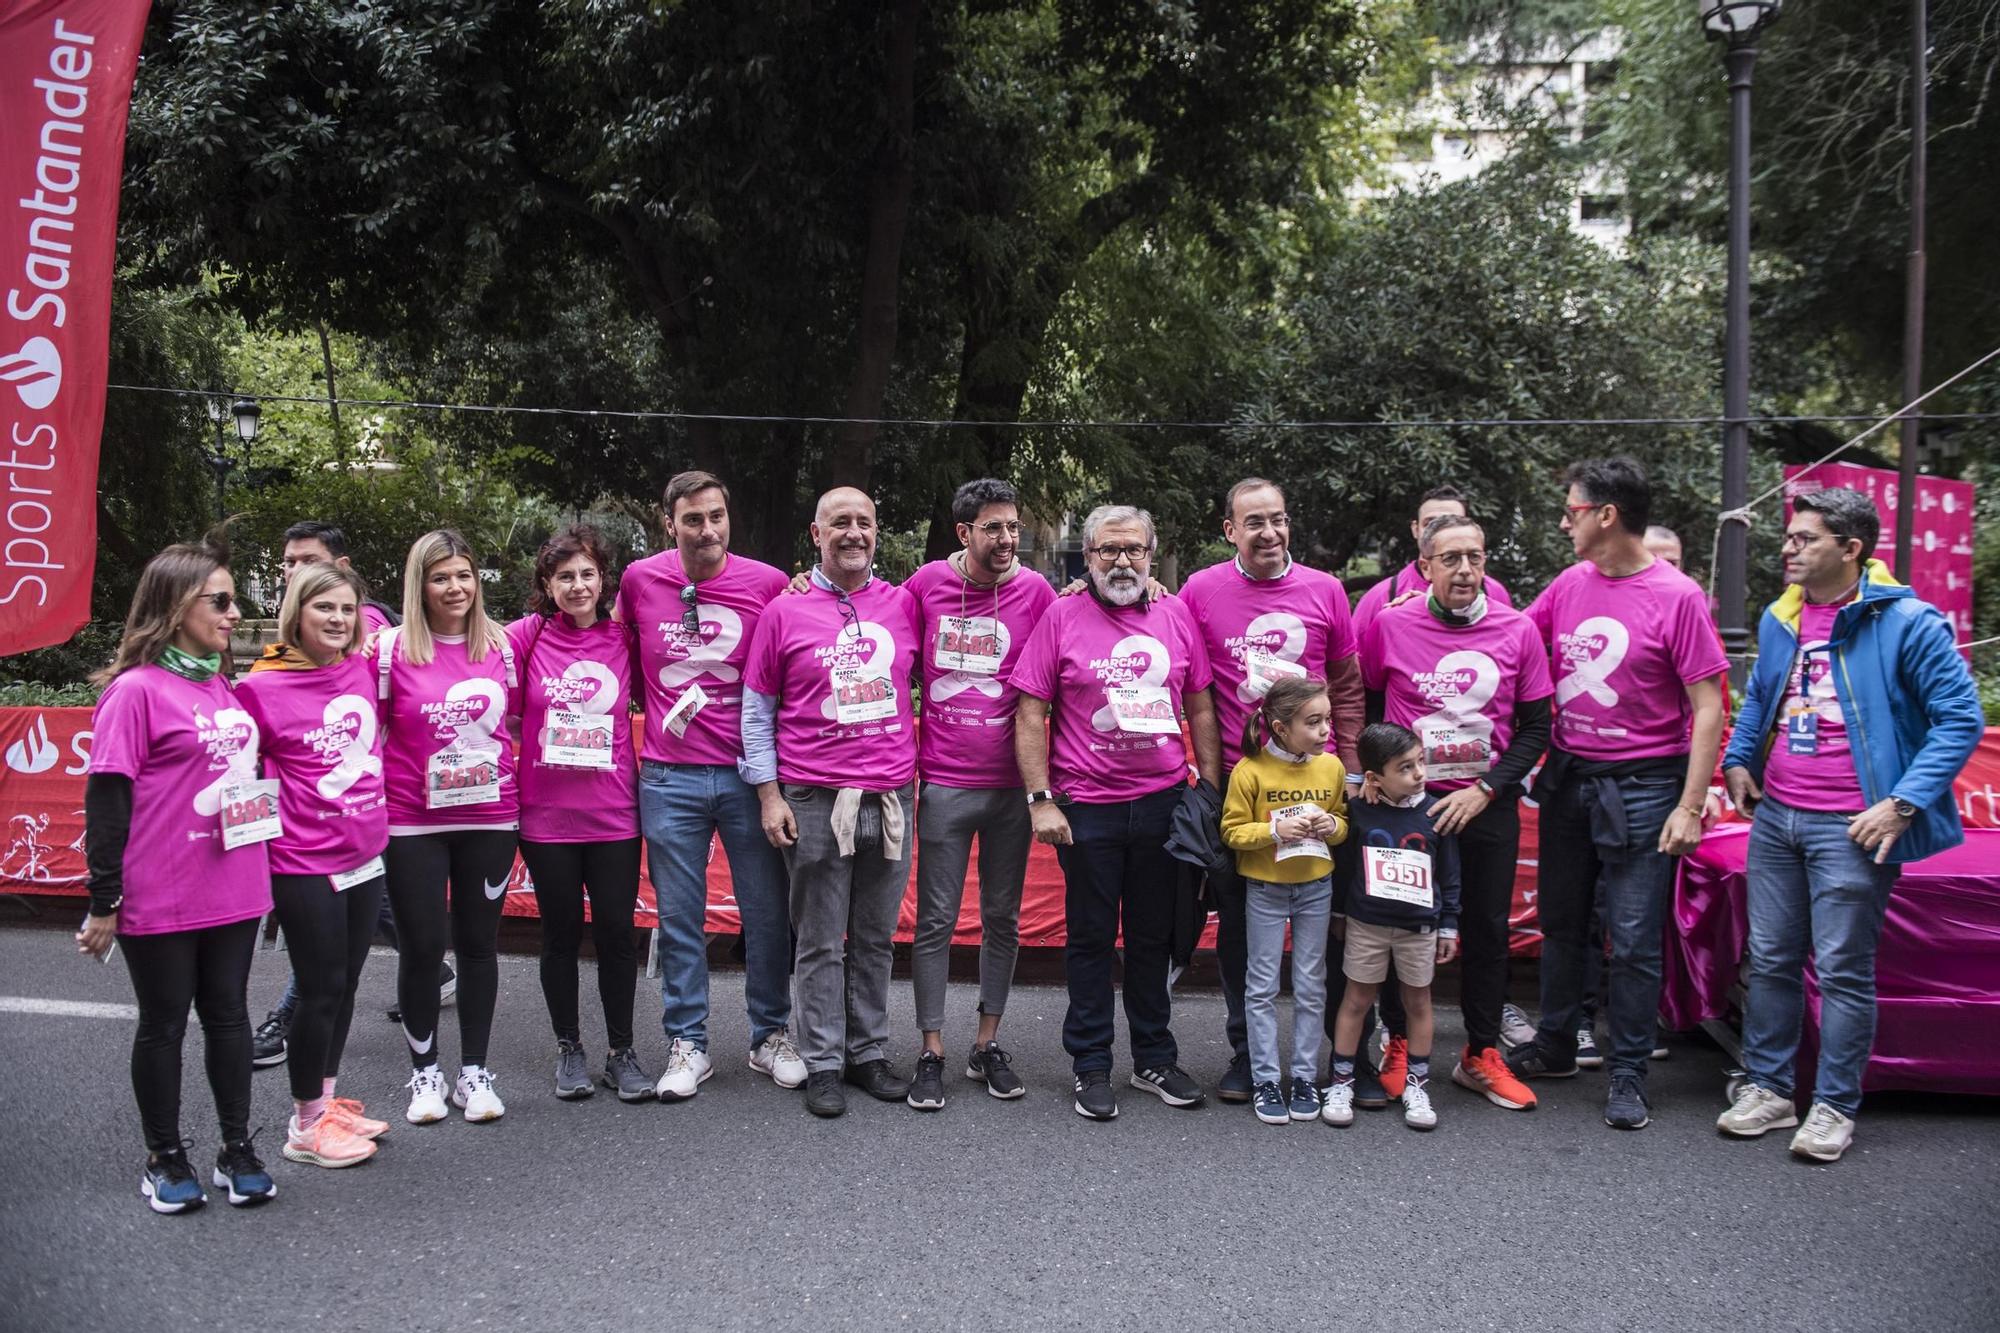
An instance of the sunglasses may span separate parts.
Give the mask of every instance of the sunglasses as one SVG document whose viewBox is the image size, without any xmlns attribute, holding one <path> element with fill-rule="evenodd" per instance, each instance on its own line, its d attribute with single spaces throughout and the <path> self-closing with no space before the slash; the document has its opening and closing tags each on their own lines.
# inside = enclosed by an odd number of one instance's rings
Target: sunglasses
<svg viewBox="0 0 2000 1333">
<path fill-rule="evenodd" d="M 679 599 L 683 607 L 681 622 L 684 629 L 691 633 L 698 633 L 700 628 L 700 618 L 697 604 L 699 595 L 697 586 L 691 583 L 683 587 L 679 594 Z"/>
<path fill-rule="evenodd" d="M 226 614 L 236 601 L 236 596 L 231 592 L 223 591 L 210 594 L 198 594 L 195 602 L 205 602 L 218 614 Z"/>
</svg>

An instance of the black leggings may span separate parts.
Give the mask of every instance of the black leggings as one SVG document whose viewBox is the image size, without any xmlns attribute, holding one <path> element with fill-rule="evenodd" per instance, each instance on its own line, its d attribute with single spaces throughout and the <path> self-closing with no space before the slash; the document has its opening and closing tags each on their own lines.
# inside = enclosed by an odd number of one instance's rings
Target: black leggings
<svg viewBox="0 0 2000 1333">
<path fill-rule="evenodd" d="M 292 1096 L 297 1102 L 320 1098 L 324 1079 L 336 1077 L 351 1021 L 354 1000 L 383 900 L 384 882 L 381 876 L 336 893 L 325 875 L 272 875 L 272 896 L 290 953 L 298 999 L 287 1043 L 287 1065 Z"/>
<path fill-rule="evenodd" d="M 598 961 L 598 986 L 610 1050 L 631 1047 L 637 952 L 632 923 L 637 900 L 641 841 L 636 837 L 607 842 L 520 842 L 521 855 L 531 875 L 542 925 L 540 977 L 554 1032 L 559 1039 L 580 1042 L 578 954 L 584 925 L 584 896 L 588 892 L 592 934 Z"/>
<path fill-rule="evenodd" d="M 247 984 L 260 920 L 254 919 L 188 931 L 119 936 L 140 1012 L 131 1053 L 131 1077 L 148 1150 L 158 1153 L 179 1147 L 183 1040 L 192 1003 L 204 1034 L 206 1071 L 225 1143 L 246 1138 L 251 1107 L 252 1039 L 247 1007 Z"/>
<path fill-rule="evenodd" d="M 484 1066 L 497 998 L 497 933 L 518 836 L 512 829 L 478 829 L 391 837 L 387 852 L 387 886 L 400 937 L 398 998 L 413 1067 L 419 1069 L 438 1063 L 437 1024 L 440 1006 L 439 981 L 447 941 L 456 953 L 462 1064 Z"/>
</svg>

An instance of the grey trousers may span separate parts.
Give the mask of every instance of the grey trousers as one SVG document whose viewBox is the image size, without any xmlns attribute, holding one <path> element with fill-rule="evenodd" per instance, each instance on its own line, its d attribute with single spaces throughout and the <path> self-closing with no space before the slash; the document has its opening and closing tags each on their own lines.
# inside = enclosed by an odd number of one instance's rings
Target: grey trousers
<svg viewBox="0 0 2000 1333">
<path fill-rule="evenodd" d="M 796 941 L 794 1013 L 799 1050 L 810 1072 L 833 1071 L 887 1057 L 888 1025 L 886 1008 L 893 961 L 892 940 L 908 879 L 913 839 L 906 834 L 899 858 L 885 859 L 880 848 L 880 800 L 863 797 L 853 856 L 841 856 L 830 824 L 836 789 L 785 783 L 780 789 L 798 825 L 798 841 L 783 853 L 790 879 L 791 918 Z M 914 783 L 898 791 L 907 816 Z"/>
<path fill-rule="evenodd" d="M 966 872 L 975 833 L 978 837 L 981 930 L 979 1014 L 998 1015 L 1004 1012 L 1017 960 L 1019 915 L 1031 837 L 1031 822 L 1023 788 L 967 789 L 926 782 L 920 785 L 918 811 L 917 911 L 912 965 L 917 1025 L 922 1032 L 942 1031 L 950 946 L 964 894 Z"/>
</svg>

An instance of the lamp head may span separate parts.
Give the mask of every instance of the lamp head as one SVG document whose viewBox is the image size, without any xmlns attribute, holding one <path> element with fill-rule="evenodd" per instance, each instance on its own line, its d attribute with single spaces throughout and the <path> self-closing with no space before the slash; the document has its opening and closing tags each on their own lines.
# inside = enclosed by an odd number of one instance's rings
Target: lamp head
<svg viewBox="0 0 2000 1333">
<path fill-rule="evenodd" d="M 1760 32 L 1777 20 L 1784 0 L 1696 0 L 1699 17 L 1705 36 L 1712 40 L 1723 40 L 1733 46 L 1740 46 L 1755 41 Z"/>
<path fill-rule="evenodd" d="M 253 442 L 258 432 L 261 408 L 254 399 L 244 397 L 237 399 L 233 405 L 232 410 L 238 436 L 246 446 Z"/>
</svg>

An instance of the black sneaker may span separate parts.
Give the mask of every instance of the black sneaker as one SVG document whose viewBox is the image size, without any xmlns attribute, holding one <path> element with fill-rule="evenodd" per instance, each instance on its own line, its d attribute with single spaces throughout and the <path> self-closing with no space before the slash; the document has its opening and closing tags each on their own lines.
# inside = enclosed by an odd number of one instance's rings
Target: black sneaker
<svg viewBox="0 0 2000 1333">
<path fill-rule="evenodd" d="M 943 1083 L 943 1058 L 927 1050 L 920 1053 L 914 1077 L 906 1097 L 908 1106 L 921 1111 L 937 1111 L 943 1109 L 945 1098 Z"/>
<path fill-rule="evenodd" d="M 995 1042 L 989 1042 L 985 1047 L 975 1047 L 968 1058 L 965 1077 L 984 1082 L 991 1097 L 1002 1099 L 1015 1099 L 1024 1095 L 1025 1088 L 1021 1080 L 1011 1069 L 1010 1056 Z"/>
<path fill-rule="evenodd" d="M 289 1031 L 293 1017 L 291 1012 L 281 1009 L 271 1011 L 253 1034 L 252 1064 L 254 1068 L 263 1068 L 285 1063 Z"/>
<path fill-rule="evenodd" d="M 846 1067 L 843 1076 L 846 1082 L 857 1087 L 878 1100 L 893 1102 L 905 1102 L 911 1090 L 911 1081 L 899 1074 L 885 1057 Z"/>
<path fill-rule="evenodd" d="M 454 1002 L 457 988 L 457 976 L 450 964 L 447 962 L 442 964 L 440 978 L 440 1008 L 449 1006 Z"/>
<path fill-rule="evenodd" d="M 1291 1118 L 1286 1099 L 1278 1082 L 1272 1081 L 1255 1084 L 1253 1091 L 1253 1107 L 1256 1117 L 1263 1123 L 1274 1125 L 1289 1125 Z"/>
<path fill-rule="evenodd" d="M 154 1212 L 172 1214 L 200 1207 L 206 1202 L 206 1196 L 186 1156 L 185 1145 L 150 1155 L 141 1179 L 141 1192 Z"/>
<path fill-rule="evenodd" d="M 1576 1076 L 1578 1066 L 1574 1056 L 1565 1058 L 1553 1052 L 1539 1039 L 1515 1048 L 1506 1054 L 1506 1063 L 1515 1076 L 1524 1080 L 1536 1078 L 1567 1078 Z"/>
<path fill-rule="evenodd" d="M 657 1100 L 656 1088 L 653 1079 L 643 1068 L 630 1047 L 622 1047 L 608 1053 L 602 1078 L 604 1085 L 614 1090 L 621 1101 L 630 1103 L 647 1102 Z"/>
<path fill-rule="evenodd" d="M 1252 1100 L 1252 1079 L 1250 1061 L 1247 1052 L 1240 1052 L 1233 1055 L 1226 1072 L 1217 1083 L 1215 1091 L 1218 1100 L 1233 1103 L 1244 1103 Z"/>
<path fill-rule="evenodd" d="M 1649 1108 L 1644 1093 L 1644 1084 L 1640 1075 L 1626 1070 L 1612 1073 L 1604 1114 L 1606 1124 L 1614 1128 L 1632 1130 L 1643 1129 L 1649 1122 Z"/>
<path fill-rule="evenodd" d="M 559 1051 L 555 1077 L 555 1094 L 559 1099 L 572 1100 L 587 1098 L 594 1094 L 594 1086 L 589 1075 L 585 1050 L 580 1043 L 559 1038 Z"/>
<path fill-rule="evenodd" d="M 1364 1057 L 1357 1059 L 1354 1076 L 1352 1105 L 1361 1109 L 1372 1110 L 1387 1109 L 1390 1099 L 1377 1070 L 1371 1061 Z"/>
<path fill-rule="evenodd" d="M 838 1071 L 824 1070 L 809 1073 L 804 1097 L 806 1108 L 815 1116 L 830 1118 L 841 1116 L 846 1108 L 845 1096 L 841 1084 L 841 1075 Z"/>
<path fill-rule="evenodd" d="M 1596 1069 L 1602 1067 L 1604 1061 L 1601 1049 L 1596 1042 L 1593 1029 L 1588 1025 L 1579 1027 L 1577 1032 L 1576 1067 L 1584 1069 Z"/>
<path fill-rule="evenodd" d="M 1109 1072 L 1104 1070 L 1092 1070 L 1076 1074 L 1074 1082 L 1074 1109 L 1079 1115 L 1092 1120 L 1108 1121 L 1117 1118 L 1119 1108 L 1110 1085 Z"/>
<path fill-rule="evenodd" d="M 245 1139 L 227 1143 L 219 1153 L 211 1181 L 216 1188 L 226 1190 L 229 1203 L 234 1206 L 245 1206 L 264 1202 L 275 1197 L 276 1189 L 275 1183 L 256 1154 L 251 1139 Z"/>
<path fill-rule="evenodd" d="M 1198 1106 L 1206 1099 L 1203 1090 L 1194 1080 L 1176 1065 L 1167 1065 L 1138 1070 L 1133 1073 L 1130 1079 L 1132 1086 L 1153 1093 L 1170 1106 L 1184 1108 Z"/>
</svg>

